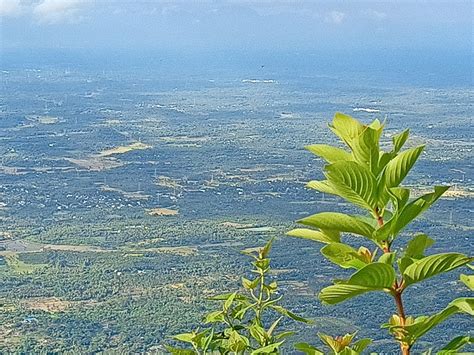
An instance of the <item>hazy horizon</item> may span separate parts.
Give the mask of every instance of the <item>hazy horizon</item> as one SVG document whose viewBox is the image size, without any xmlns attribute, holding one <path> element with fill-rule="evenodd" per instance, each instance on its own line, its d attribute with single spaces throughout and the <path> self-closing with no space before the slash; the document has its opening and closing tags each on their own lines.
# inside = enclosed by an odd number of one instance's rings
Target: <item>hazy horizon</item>
<svg viewBox="0 0 474 355">
<path fill-rule="evenodd" d="M 205 50 L 237 49 L 242 50 L 327 50 L 334 49 L 361 50 L 434 49 L 472 51 L 472 1 L 302 1 L 298 0 L 276 1 L 229 0 L 181 1 L 162 0 L 132 1 L 108 0 L 104 1 L 84 0 L 0 0 L 0 8 L 2 49 L 48 48 L 123 49 L 130 51 L 144 49 Z"/>
</svg>

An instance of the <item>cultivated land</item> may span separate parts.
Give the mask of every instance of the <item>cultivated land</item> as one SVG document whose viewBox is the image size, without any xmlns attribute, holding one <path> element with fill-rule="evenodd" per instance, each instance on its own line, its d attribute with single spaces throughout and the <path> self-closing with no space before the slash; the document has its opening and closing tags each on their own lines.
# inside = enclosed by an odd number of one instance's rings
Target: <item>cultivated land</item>
<svg viewBox="0 0 474 355">
<path fill-rule="evenodd" d="M 454 186 L 435 208 L 426 213 L 410 233 L 421 228 L 437 241 L 435 248 L 463 251 L 473 250 L 471 213 L 474 187 L 472 180 L 472 88 L 380 84 L 344 75 L 325 78 L 311 73 L 298 79 L 270 72 L 249 74 L 244 70 L 220 77 L 207 73 L 183 76 L 162 72 L 103 71 L 94 69 L 71 71 L 39 67 L 38 77 L 28 77 L 23 67 L 2 72 L 3 97 L 0 102 L 0 146 L 2 150 L 0 169 L 0 352 L 120 351 L 131 352 L 156 351 L 168 335 L 178 333 L 198 323 L 205 308 L 211 307 L 204 297 L 235 287 L 248 261 L 239 250 L 263 244 L 270 236 L 277 236 L 271 259 L 289 308 L 317 321 L 313 327 L 304 326 L 298 340 L 312 341 L 316 331 L 338 334 L 356 330 L 353 324 L 364 324 L 359 336 L 376 337 L 373 350 L 391 352 L 375 326 L 387 320 L 376 319 L 380 309 L 393 306 L 388 298 L 370 295 L 337 307 L 323 307 L 313 295 L 327 284 L 335 269 L 320 257 L 317 246 L 307 241 L 284 238 L 283 234 L 293 226 L 293 221 L 312 212 L 349 208 L 343 201 L 304 189 L 305 182 L 316 178 L 322 162 L 303 150 L 304 144 L 333 142 L 325 127 L 335 111 L 342 111 L 366 120 L 386 116 L 389 124 L 388 136 L 410 126 L 414 135 L 411 145 L 427 143 L 427 148 L 408 183 L 422 191 L 433 184 L 449 184 Z M 445 306 L 445 300 L 464 295 L 466 290 L 456 282 L 456 275 L 447 275 L 442 282 L 448 286 L 419 295 L 415 303 L 406 305 L 428 313 Z M 456 329 L 470 329 L 469 320 L 454 318 L 427 337 L 425 344 L 444 344 Z M 356 307 L 365 307 L 367 313 L 352 312 Z"/>
</svg>

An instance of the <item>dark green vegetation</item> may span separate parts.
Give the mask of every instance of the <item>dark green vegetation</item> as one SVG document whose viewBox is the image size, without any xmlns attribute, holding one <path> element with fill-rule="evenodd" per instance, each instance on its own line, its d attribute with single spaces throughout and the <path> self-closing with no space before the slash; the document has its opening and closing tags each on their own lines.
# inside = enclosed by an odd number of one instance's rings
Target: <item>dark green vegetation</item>
<svg viewBox="0 0 474 355">
<path fill-rule="evenodd" d="M 297 221 L 314 229 L 300 228 L 289 231 L 289 235 L 327 244 L 320 250 L 324 257 L 344 269 L 357 270 L 346 279 L 335 279 L 333 285 L 326 287 L 318 294 L 323 303 L 334 305 L 369 292 L 384 292 L 392 297 L 397 311 L 383 327 L 387 328 L 400 345 L 401 353 L 408 355 L 418 340 L 435 327 L 457 313 L 466 313 L 474 317 L 474 298 L 463 297 L 450 302 L 445 309 L 431 315 L 412 316 L 405 310 L 404 301 L 407 289 L 416 287 L 420 283 L 435 276 L 451 271 L 473 261 L 474 257 L 454 252 L 446 252 L 424 256 L 425 252 L 435 241 L 425 234 L 417 233 L 405 244 L 400 244 L 398 238 L 401 232 L 440 198 L 447 190 L 449 186 L 435 186 L 433 191 L 415 198 L 409 198 L 414 192 L 403 185 L 403 181 L 414 166 L 425 147 L 422 145 L 402 150 L 409 136 L 409 129 L 392 137 L 392 147 L 386 151 L 380 150 L 380 140 L 385 126 L 377 119 L 369 125 L 364 125 L 350 116 L 337 113 L 330 128 L 346 146 L 345 148 L 322 144 L 311 145 L 306 148 L 327 162 L 324 168 L 325 180 L 308 182 L 308 187 L 323 193 L 335 195 L 358 207 L 364 214 L 351 215 L 338 212 L 322 212 Z M 346 232 L 363 239 L 356 244 L 357 249 L 340 239 Z M 373 251 L 363 245 L 364 240 L 372 244 Z M 465 278 L 460 279 L 472 288 L 471 282 Z M 307 344 L 308 354 L 314 354 L 314 350 Z M 469 338 L 469 334 L 463 334 L 460 339 Z M 422 286 L 417 292 L 427 292 Z M 457 350 L 457 345 L 450 348 Z"/>
<path fill-rule="evenodd" d="M 327 134 L 326 121 L 337 110 L 357 113 L 364 121 L 387 114 L 389 122 L 388 136 L 412 126 L 412 138 L 407 144 L 428 144 L 417 165 L 407 178 L 410 186 L 426 193 L 430 185 L 445 183 L 454 187 L 400 236 L 400 243 L 407 240 L 414 231 L 421 230 L 436 241 L 429 252 L 473 250 L 470 215 L 472 208 L 472 131 L 470 127 L 472 89 L 461 87 L 420 87 L 373 80 L 372 76 L 340 74 L 325 77 L 315 70 L 301 75 L 265 68 L 237 69 L 231 72 L 183 73 L 70 67 L 31 66 L 9 69 L 1 73 L 0 145 L 2 156 L 0 170 L 0 352 L 24 350 L 131 351 L 152 350 L 167 341 L 166 335 L 179 334 L 200 324 L 201 315 L 215 308 L 215 302 L 205 301 L 207 297 L 238 288 L 248 260 L 239 250 L 263 244 L 273 235 L 280 236 L 293 227 L 293 221 L 311 213 L 353 208 L 342 200 L 305 189 L 305 183 L 317 175 L 323 163 L 304 153 L 302 146 L 316 142 L 331 144 L 335 141 Z M 397 351 L 397 345 L 389 344 L 378 326 L 387 321 L 385 309 L 393 309 L 393 302 L 384 294 L 371 293 L 347 301 L 343 307 L 325 307 L 313 296 L 329 284 L 337 268 L 322 257 L 311 241 L 276 237 L 272 253 L 272 264 L 286 308 L 315 321 L 314 325 L 290 323 L 298 333 L 287 342 L 313 342 L 316 331 L 336 335 L 359 330 L 358 338 L 375 338 L 370 350 Z M 452 299 L 470 294 L 454 275 L 447 274 L 424 284 L 428 291 L 420 293 L 408 287 L 405 308 L 419 310 L 419 314 L 434 314 Z M 421 339 L 421 347 L 442 346 L 463 330 L 473 328 L 467 319 L 461 316 L 450 319 Z M 152 147 L 101 157 L 101 152 L 139 142 Z M 179 211 L 178 215 L 150 215 L 150 210 L 158 207 Z M 271 79 L 275 82 L 241 82 L 253 78 Z M 363 315 L 356 311 L 362 307 L 368 310 Z M 380 110 L 374 113 L 357 109 Z M 10 264 L 7 254 L 15 257 Z"/>
</svg>

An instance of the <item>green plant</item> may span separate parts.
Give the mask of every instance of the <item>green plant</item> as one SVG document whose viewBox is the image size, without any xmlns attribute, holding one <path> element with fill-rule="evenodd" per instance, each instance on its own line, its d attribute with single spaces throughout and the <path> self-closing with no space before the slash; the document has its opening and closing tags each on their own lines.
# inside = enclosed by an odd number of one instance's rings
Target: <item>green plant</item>
<svg viewBox="0 0 474 355">
<path fill-rule="evenodd" d="M 343 335 L 345 336 L 333 337 L 322 333 L 318 333 L 318 336 L 323 343 L 329 347 L 330 352 L 325 354 L 336 355 L 354 355 L 359 354 L 373 341 L 367 338 L 361 339 L 353 343 L 356 333 L 349 334 Z M 294 345 L 296 349 L 308 355 L 324 355 L 324 352 L 307 343 L 299 343 Z"/>
<path fill-rule="evenodd" d="M 297 321 L 308 323 L 309 321 L 291 312 L 279 304 L 283 296 L 278 296 L 278 286 L 276 281 L 269 280 L 269 272 L 271 271 L 269 254 L 272 243 L 272 239 L 262 248 L 251 249 L 243 252 L 253 258 L 253 277 L 249 279 L 242 277 L 242 284 L 245 292 L 234 292 L 212 297 L 211 299 L 221 302 L 221 306 L 218 310 L 211 312 L 204 317 L 204 324 L 211 324 L 211 327 L 205 329 L 177 335 L 172 338 L 192 345 L 192 349 L 182 349 L 166 346 L 172 354 L 202 354 L 216 352 L 223 354 L 233 353 L 238 354 L 262 354 L 277 353 L 286 338 L 295 332 L 289 331 L 279 331 L 279 325 L 284 316 Z M 277 318 L 270 316 L 281 315 Z"/>
<path fill-rule="evenodd" d="M 425 250 L 435 242 L 425 234 L 415 234 L 404 248 L 395 245 L 401 232 L 416 218 L 435 203 L 449 187 L 435 186 L 434 191 L 410 200 L 413 191 L 401 184 L 423 151 L 423 145 L 401 151 L 409 135 L 409 129 L 392 137 L 393 146 L 390 151 L 380 150 L 380 141 L 384 126 L 378 119 L 367 126 L 347 115 L 336 113 L 333 122 L 329 127 L 349 149 L 321 144 L 311 145 L 306 148 L 329 163 L 324 168 L 325 180 L 309 182 L 307 186 L 318 191 L 339 196 L 364 211 L 364 215 L 352 215 L 334 212 L 323 212 L 302 219 L 297 222 L 316 229 L 300 228 L 290 231 L 287 235 L 308 239 L 326 244 L 321 250 L 324 257 L 343 268 L 352 268 L 356 270 L 349 279 L 337 281 L 320 292 L 319 297 L 324 303 L 333 305 L 367 292 L 381 291 L 393 297 L 397 312 L 385 326 L 399 343 L 402 354 L 409 354 L 414 343 L 428 331 L 455 313 L 474 314 L 474 297 L 453 300 L 445 309 L 434 315 L 415 317 L 407 316 L 404 308 L 403 297 L 406 289 L 433 276 L 453 270 L 470 262 L 473 258 L 464 254 L 451 252 L 425 256 Z M 373 251 L 363 246 L 356 248 L 342 241 L 342 233 L 361 237 L 376 245 Z"/>
</svg>

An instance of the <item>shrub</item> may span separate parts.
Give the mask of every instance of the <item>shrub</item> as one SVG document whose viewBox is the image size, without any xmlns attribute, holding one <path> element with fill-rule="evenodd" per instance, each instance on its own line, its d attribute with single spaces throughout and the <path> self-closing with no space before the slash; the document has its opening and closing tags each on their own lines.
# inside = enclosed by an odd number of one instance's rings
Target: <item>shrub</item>
<svg viewBox="0 0 474 355">
<path fill-rule="evenodd" d="M 336 113 L 330 129 L 345 145 L 346 149 L 324 144 L 309 145 L 307 149 L 327 162 L 324 168 L 325 181 L 309 181 L 307 186 L 320 192 L 338 196 L 361 210 L 363 215 L 353 215 L 337 212 L 324 212 L 309 216 L 298 221 L 302 225 L 312 227 L 293 229 L 288 235 L 311 240 L 325 244 L 320 251 L 324 257 L 342 268 L 356 270 L 348 279 L 335 281 L 333 285 L 326 287 L 318 295 L 323 303 L 334 305 L 368 292 L 383 292 L 392 298 L 396 307 L 396 314 L 391 315 L 387 323 L 383 325 L 400 345 L 402 354 L 408 354 L 417 340 L 433 328 L 456 313 L 467 313 L 474 316 L 474 298 L 458 298 L 449 303 L 446 308 L 433 315 L 413 317 L 406 314 L 403 299 L 405 290 L 431 277 L 454 270 L 471 262 L 474 258 L 461 253 L 449 252 L 426 256 L 424 251 L 435 242 L 427 234 L 415 233 L 406 245 L 402 245 L 398 237 L 405 228 L 438 200 L 449 187 L 435 185 L 432 192 L 413 198 L 414 191 L 401 185 L 424 149 L 423 145 L 404 150 L 402 149 L 409 136 L 409 129 L 393 136 L 391 151 L 382 151 L 379 144 L 385 126 L 377 119 L 367 126 L 347 115 Z M 360 245 L 355 248 L 342 240 L 345 233 L 365 239 L 376 247 L 373 251 Z M 467 338 L 462 336 L 452 340 L 457 344 Z M 464 280 L 472 285 L 472 277 L 464 275 Z"/>
</svg>

